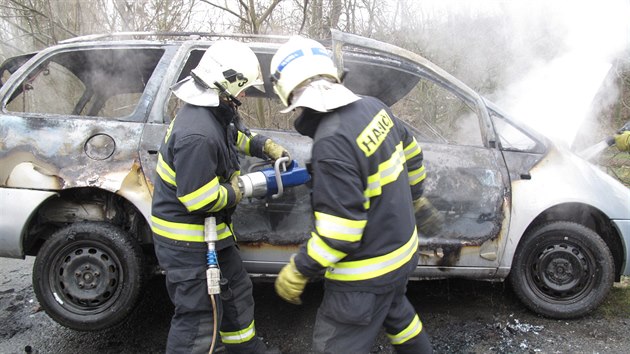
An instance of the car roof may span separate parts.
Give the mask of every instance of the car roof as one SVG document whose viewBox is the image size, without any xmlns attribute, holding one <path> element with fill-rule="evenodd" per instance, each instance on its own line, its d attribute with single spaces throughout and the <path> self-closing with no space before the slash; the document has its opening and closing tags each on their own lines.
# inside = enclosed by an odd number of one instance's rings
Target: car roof
<svg viewBox="0 0 630 354">
<path fill-rule="evenodd" d="M 332 30 L 330 39 L 318 40 L 331 50 L 337 65 L 343 67 L 344 84 L 357 94 L 377 97 L 388 105 L 392 105 L 410 92 L 416 85 L 420 78 L 418 74 L 428 77 L 452 88 L 466 100 L 476 99 L 479 95 L 464 84 L 431 62 L 417 54 L 391 44 L 368 38 L 335 30 Z M 249 44 L 259 55 L 264 77 L 267 78 L 271 56 L 280 45 L 288 40 L 291 36 L 227 33 L 193 32 L 115 32 L 111 33 L 94 34 L 67 39 L 48 49 L 79 48 L 95 47 L 146 46 L 162 47 L 187 45 L 208 46 L 215 40 L 225 38 L 243 41 Z M 274 96 L 269 80 L 265 81 L 265 93 L 252 91 L 252 96 L 262 96 L 270 98 Z M 25 61 L 16 61 L 21 66 Z M 341 54 L 335 51 L 343 48 Z"/>
</svg>

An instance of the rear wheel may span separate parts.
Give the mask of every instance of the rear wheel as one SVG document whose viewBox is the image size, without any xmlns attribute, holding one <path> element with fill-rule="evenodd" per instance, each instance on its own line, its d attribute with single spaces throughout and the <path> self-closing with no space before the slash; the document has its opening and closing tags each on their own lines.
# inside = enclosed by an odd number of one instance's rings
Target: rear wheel
<svg viewBox="0 0 630 354">
<path fill-rule="evenodd" d="M 44 243 L 35 260 L 33 272 L 34 291 L 41 305 L 50 317 L 64 326 L 81 331 L 99 330 L 111 327 L 123 321 L 133 310 L 138 302 L 143 284 L 143 259 L 141 249 L 137 243 L 118 227 L 107 223 L 79 222 L 70 225 L 57 231 Z"/>
<path fill-rule="evenodd" d="M 552 222 L 537 228 L 528 234 L 519 246 L 515 255 L 510 276 L 510 282 L 516 294 L 525 305 L 533 311 L 549 317 L 563 319 L 580 317 L 595 309 L 602 302 L 609 292 L 614 280 L 614 264 L 612 255 L 608 247 L 601 237 L 592 230 L 576 223 L 568 222 Z"/>
</svg>

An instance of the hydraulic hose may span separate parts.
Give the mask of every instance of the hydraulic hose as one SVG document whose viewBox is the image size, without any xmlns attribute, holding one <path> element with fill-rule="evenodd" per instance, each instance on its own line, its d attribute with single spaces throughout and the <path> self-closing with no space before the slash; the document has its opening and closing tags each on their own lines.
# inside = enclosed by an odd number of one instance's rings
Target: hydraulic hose
<svg viewBox="0 0 630 354">
<path fill-rule="evenodd" d="M 218 239 L 216 228 L 216 221 L 215 217 L 209 217 L 204 220 L 204 239 L 208 245 L 207 260 L 207 268 L 206 273 L 207 279 L 208 293 L 211 299 L 213 316 L 213 329 L 212 340 L 209 352 L 209 354 L 213 353 L 217 338 L 218 316 L 217 305 L 215 295 L 220 294 L 220 271 L 215 246 Z"/>
<path fill-rule="evenodd" d="M 217 337 L 217 328 L 218 324 L 217 317 L 218 315 L 217 310 L 217 306 L 215 298 L 215 295 L 209 295 L 211 300 L 212 305 L 213 317 L 213 330 L 211 346 L 209 352 L 209 354 L 213 353 Z"/>
</svg>

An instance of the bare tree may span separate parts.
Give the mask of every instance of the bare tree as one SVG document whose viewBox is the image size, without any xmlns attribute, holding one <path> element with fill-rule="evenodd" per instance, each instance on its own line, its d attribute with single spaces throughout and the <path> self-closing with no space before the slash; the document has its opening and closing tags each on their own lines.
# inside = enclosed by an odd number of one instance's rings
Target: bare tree
<svg viewBox="0 0 630 354">
<path fill-rule="evenodd" d="M 267 5 L 261 4 L 261 1 L 249 0 L 239 0 L 235 9 L 234 9 L 228 5 L 228 1 L 224 0 L 221 4 L 220 1 L 200 0 L 220 10 L 228 13 L 236 17 L 240 22 L 240 26 L 244 33 L 261 34 L 261 27 L 268 19 L 274 10 L 282 0 L 273 0 Z M 231 5 L 236 2 L 230 1 Z"/>
<path fill-rule="evenodd" d="M 200 0 L 100 0 L 94 1 L 72 0 L 59 1 L 51 0 L 0 0 L 0 27 L 5 35 L 0 43 L 3 56 L 19 54 L 25 51 L 37 50 L 57 43 L 62 40 L 81 35 L 102 32 L 127 31 L 181 31 L 187 29 L 193 14 L 193 9 Z"/>
</svg>

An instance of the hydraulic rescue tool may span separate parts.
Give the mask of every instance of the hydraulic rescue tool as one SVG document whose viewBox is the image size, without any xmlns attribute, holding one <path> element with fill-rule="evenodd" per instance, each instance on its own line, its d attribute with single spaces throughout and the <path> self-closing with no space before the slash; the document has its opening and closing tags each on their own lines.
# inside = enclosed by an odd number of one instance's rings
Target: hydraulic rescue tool
<svg viewBox="0 0 630 354">
<path fill-rule="evenodd" d="M 244 197 L 258 198 L 270 196 L 274 199 L 280 197 L 284 192 L 284 188 L 297 186 L 306 183 L 310 180 L 310 175 L 305 167 L 298 167 L 298 162 L 293 160 L 287 165 L 289 161 L 289 157 L 283 157 L 276 160 L 274 166 L 262 169 L 258 171 L 239 176 L 239 186 Z M 251 167 L 261 166 L 256 164 Z"/>
</svg>

